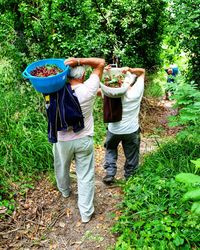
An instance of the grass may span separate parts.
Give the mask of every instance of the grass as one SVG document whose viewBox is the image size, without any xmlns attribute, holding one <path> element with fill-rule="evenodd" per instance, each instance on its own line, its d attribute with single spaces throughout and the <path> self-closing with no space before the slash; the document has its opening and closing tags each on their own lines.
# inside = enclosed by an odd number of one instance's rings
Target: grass
<svg viewBox="0 0 200 250">
<path fill-rule="evenodd" d="M 96 145 L 103 145 L 106 133 L 106 129 L 107 125 L 103 122 L 103 101 L 101 97 L 97 97 L 95 101 L 94 110 L 93 115 L 94 113 L 94 133 L 95 131 L 94 137 L 94 141 Z"/>
<path fill-rule="evenodd" d="M 43 106 L 43 101 L 42 96 L 35 92 L 30 85 L 23 81 L 19 75 L 17 76 L 18 69 L 16 68 L 14 75 L 13 72 L 12 60 L 1 59 L 0 76 L 3 80 L 0 85 L 1 92 L 5 94 L 1 96 L 0 103 L 0 134 L 1 138 L 0 151 L 0 164 L 1 168 L 0 179 L 0 206 L 4 206 L 8 208 L 8 212 L 14 209 L 14 196 L 15 190 L 13 183 L 18 183 L 22 193 L 25 188 L 30 188 L 33 182 L 40 177 L 40 173 L 53 169 L 51 146 L 47 139 L 47 124 Z"/>
<path fill-rule="evenodd" d="M 186 190 L 185 186 L 180 184 L 175 181 L 175 174 L 182 172 L 194 172 L 196 168 L 191 164 L 191 160 L 199 157 L 200 147 L 200 142 L 196 137 L 190 138 L 171 140 L 164 144 L 156 151 L 145 157 L 144 162 L 137 174 L 128 181 L 124 186 L 125 195 L 121 207 L 121 215 L 118 221 L 113 228 L 113 232 L 117 233 L 118 237 L 115 249 L 164 249 L 197 249 L 199 246 L 199 240 L 200 218 L 190 211 L 191 206 L 190 202 L 183 202 L 182 197 Z"/>
<path fill-rule="evenodd" d="M 146 77 L 146 82 L 145 87 L 144 96 L 158 98 L 162 96 L 163 96 L 164 92 L 164 87 L 166 83 L 166 79 L 164 69 L 163 71 L 159 71 L 153 74 L 148 75 L 148 73 Z"/>
</svg>

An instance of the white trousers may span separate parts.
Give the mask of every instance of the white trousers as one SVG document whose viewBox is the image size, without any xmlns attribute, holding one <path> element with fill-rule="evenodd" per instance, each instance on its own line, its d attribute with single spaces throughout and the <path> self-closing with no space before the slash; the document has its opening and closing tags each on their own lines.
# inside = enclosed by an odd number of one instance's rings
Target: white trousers
<svg viewBox="0 0 200 250">
<path fill-rule="evenodd" d="M 82 220 L 86 220 L 91 216 L 94 211 L 94 207 L 93 203 L 94 197 L 94 189 L 95 185 L 94 180 L 94 156 L 93 137 L 87 136 L 83 138 L 65 142 L 66 141 L 60 141 L 53 144 L 54 166 L 57 184 L 59 191 L 65 196 L 69 195 L 70 191 L 70 177 L 69 175 L 71 162 L 74 158 L 75 162 L 76 170 L 78 186 L 78 205 Z"/>
</svg>

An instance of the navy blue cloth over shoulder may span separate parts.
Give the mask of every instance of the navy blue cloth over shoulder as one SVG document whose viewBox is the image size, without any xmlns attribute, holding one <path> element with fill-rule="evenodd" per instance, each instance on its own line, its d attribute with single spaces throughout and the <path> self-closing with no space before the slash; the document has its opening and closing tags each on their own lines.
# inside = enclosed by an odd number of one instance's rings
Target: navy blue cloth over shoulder
<svg viewBox="0 0 200 250">
<path fill-rule="evenodd" d="M 70 125 L 72 127 L 74 132 L 78 132 L 84 128 L 84 117 L 83 117 L 81 108 L 77 97 L 75 93 L 72 89 L 70 84 L 66 84 L 63 88 L 56 92 L 46 95 L 44 94 L 46 104 L 46 108 L 48 121 L 48 138 L 49 142 L 54 143 L 58 142 L 57 141 L 57 131 L 66 130 L 67 130 Z"/>
</svg>

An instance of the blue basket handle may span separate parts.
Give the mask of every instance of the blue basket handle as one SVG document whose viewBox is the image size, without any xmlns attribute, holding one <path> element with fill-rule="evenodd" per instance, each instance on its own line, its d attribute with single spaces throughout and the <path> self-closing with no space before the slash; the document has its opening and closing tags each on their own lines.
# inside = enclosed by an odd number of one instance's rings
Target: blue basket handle
<svg viewBox="0 0 200 250">
<path fill-rule="evenodd" d="M 24 70 L 22 74 L 24 78 L 29 79 L 29 76 L 27 74 L 26 69 L 25 72 Z"/>
</svg>

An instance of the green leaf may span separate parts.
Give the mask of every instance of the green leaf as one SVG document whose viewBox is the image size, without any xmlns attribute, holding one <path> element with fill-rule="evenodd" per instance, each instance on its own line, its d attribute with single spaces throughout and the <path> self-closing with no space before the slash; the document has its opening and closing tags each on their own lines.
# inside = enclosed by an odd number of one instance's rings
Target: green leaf
<svg viewBox="0 0 200 250">
<path fill-rule="evenodd" d="M 190 173 L 181 173 L 177 175 L 176 175 L 175 179 L 177 180 L 175 181 L 182 182 L 187 184 L 191 184 L 200 183 L 200 176 Z"/>
<path fill-rule="evenodd" d="M 176 246 L 179 246 L 183 244 L 184 243 L 184 239 L 183 239 L 179 237 L 178 237 L 173 241 Z"/>
<path fill-rule="evenodd" d="M 198 160 L 191 160 L 192 163 L 195 164 L 195 168 L 198 169 L 200 168 L 200 158 L 196 159 Z"/>
<path fill-rule="evenodd" d="M 184 200 L 192 200 L 196 201 L 200 200 L 200 188 L 198 189 L 194 189 L 196 190 L 189 191 L 186 193 L 185 194 L 183 197 Z"/>
<path fill-rule="evenodd" d="M 191 211 L 198 215 L 200 215 L 200 201 L 196 202 L 194 202 L 191 208 Z"/>
</svg>

